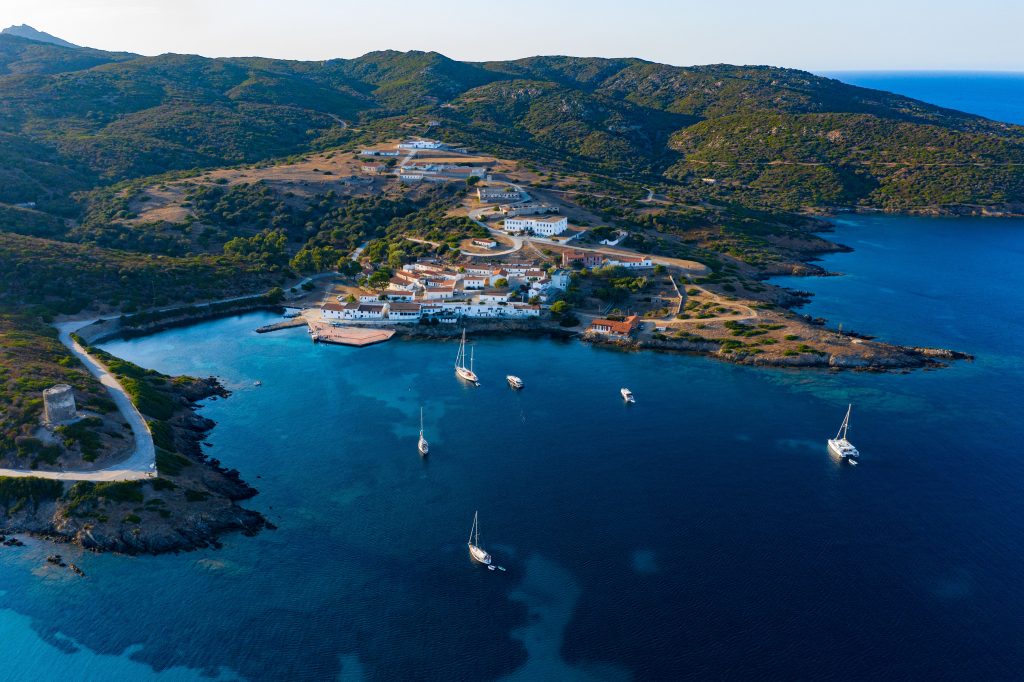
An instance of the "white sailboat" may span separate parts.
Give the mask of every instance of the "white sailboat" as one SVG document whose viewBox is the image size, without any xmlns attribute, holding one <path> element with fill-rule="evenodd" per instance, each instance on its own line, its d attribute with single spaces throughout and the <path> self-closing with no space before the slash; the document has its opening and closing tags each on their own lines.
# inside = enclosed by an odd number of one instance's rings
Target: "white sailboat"
<svg viewBox="0 0 1024 682">
<path fill-rule="evenodd" d="M 467 543 L 471 559 L 484 565 L 490 566 L 492 562 L 492 556 L 480 547 L 479 542 L 478 512 L 475 512 L 473 524 L 469 538 Z"/>
<path fill-rule="evenodd" d="M 421 456 L 427 456 L 429 452 L 429 445 L 424 436 L 423 423 L 423 409 L 421 406 L 421 422 L 417 447 Z"/>
<path fill-rule="evenodd" d="M 620 389 L 620 393 L 626 403 L 635 403 L 635 398 L 632 392 L 627 388 L 624 387 Z"/>
<path fill-rule="evenodd" d="M 455 372 L 456 376 L 479 386 L 479 381 L 477 376 L 473 370 L 473 349 L 470 350 L 470 362 L 468 368 L 466 365 L 466 355 L 465 351 L 466 337 L 466 333 L 464 328 L 459 349 L 455 363 Z"/>
<path fill-rule="evenodd" d="M 847 434 L 849 426 L 849 421 L 852 408 L 852 404 L 850 404 L 841 426 L 835 438 L 827 440 L 829 450 L 842 459 L 848 460 L 852 463 L 859 456 L 859 452 L 847 438 Z"/>
</svg>

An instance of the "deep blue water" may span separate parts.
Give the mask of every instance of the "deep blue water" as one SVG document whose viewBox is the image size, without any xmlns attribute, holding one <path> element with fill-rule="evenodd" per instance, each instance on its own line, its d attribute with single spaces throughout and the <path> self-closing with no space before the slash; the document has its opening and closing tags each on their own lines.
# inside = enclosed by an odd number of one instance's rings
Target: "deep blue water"
<svg viewBox="0 0 1024 682">
<path fill-rule="evenodd" d="M 902 94 L 937 105 L 983 116 L 996 120 L 1024 125 L 1024 73 L 998 72 L 860 72 L 844 71 L 822 74 L 850 84 Z"/>
<path fill-rule="evenodd" d="M 252 504 L 281 527 L 254 538 L 227 536 L 224 549 L 158 557 L 86 556 L 62 547 L 89 574 L 85 580 L 41 567 L 51 547 L 0 548 L 0 632 L 6 653 L 1 679 L 194 679 L 204 675 L 261 680 L 661 679 L 1014 680 L 1024 664 L 1024 587 L 1024 465 L 1020 456 L 1024 278 L 1024 221 L 859 217 L 841 220 L 833 237 L 857 250 L 827 257 L 824 265 L 847 276 L 796 280 L 795 286 L 818 293 L 806 311 L 891 340 L 953 347 L 976 354 L 978 360 L 938 371 L 895 375 L 757 370 L 697 357 L 612 351 L 552 340 L 475 339 L 480 388 L 463 387 L 452 375 L 453 343 L 395 341 L 361 350 L 312 345 L 300 329 L 257 336 L 263 313 L 228 319 L 105 346 L 115 354 L 170 373 L 217 374 L 236 392 L 202 408 L 219 425 L 210 433 L 211 452 L 261 489 Z M 824 450 L 849 401 L 854 403 L 851 437 L 863 453 L 860 467 L 840 466 Z M 476 509 L 480 509 L 483 541 L 508 572 L 489 572 L 469 564 L 464 543 Z M 415 450 L 419 405 L 425 403 L 432 458 L 422 463 Z M 528 387 L 515 394 L 502 381 L 510 371 L 524 377 Z M 637 394 L 638 404 L 626 408 L 617 393 L 626 384 Z"/>
</svg>

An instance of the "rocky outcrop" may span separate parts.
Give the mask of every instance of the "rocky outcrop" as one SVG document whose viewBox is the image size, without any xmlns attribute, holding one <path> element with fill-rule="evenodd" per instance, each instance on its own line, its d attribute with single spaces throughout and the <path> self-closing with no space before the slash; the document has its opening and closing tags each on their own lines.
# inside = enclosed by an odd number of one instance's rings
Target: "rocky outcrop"
<svg viewBox="0 0 1024 682">
<path fill-rule="evenodd" d="M 215 423 L 195 412 L 196 401 L 215 395 L 225 397 L 230 394 L 213 378 L 175 381 L 174 386 L 181 406 L 165 424 L 171 431 L 163 435 L 162 444 L 174 449 L 165 451 L 160 478 L 111 484 L 75 483 L 55 484 L 25 493 L 12 485 L 0 495 L 0 533 L 27 533 L 58 542 L 70 542 L 94 551 L 111 551 L 130 554 L 172 552 L 219 545 L 218 538 L 226 533 L 235 532 L 252 535 L 265 528 L 274 528 L 260 513 L 238 506 L 238 502 L 253 497 L 258 492 L 243 480 L 237 470 L 224 468 L 218 460 L 207 457 L 200 447 L 201 442 Z"/>
</svg>

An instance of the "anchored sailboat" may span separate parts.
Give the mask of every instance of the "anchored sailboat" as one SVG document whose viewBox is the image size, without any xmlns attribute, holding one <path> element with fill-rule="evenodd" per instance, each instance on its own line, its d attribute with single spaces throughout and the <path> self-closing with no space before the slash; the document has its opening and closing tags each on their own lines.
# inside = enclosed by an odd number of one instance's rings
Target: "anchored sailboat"
<svg viewBox="0 0 1024 682">
<path fill-rule="evenodd" d="M 421 456 L 427 456 L 429 452 L 429 445 L 424 436 L 423 423 L 423 409 L 421 406 L 421 421 L 418 444 L 418 450 Z"/>
<path fill-rule="evenodd" d="M 465 351 L 466 339 L 466 333 L 464 328 L 459 349 L 455 363 L 455 372 L 456 376 L 479 386 L 479 381 L 477 376 L 473 370 L 473 349 L 470 350 L 470 363 L 468 367 L 466 365 L 466 355 Z"/>
<path fill-rule="evenodd" d="M 849 421 L 852 408 L 852 403 L 848 408 L 847 412 L 840 428 L 835 438 L 827 441 L 829 450 L 842 459 L 848 460 L 852 462 L 859 456 L 859 452 L 847 438 L 847 434 L 849 426 Z"/>
<path fill-rule="evenodd" d="M 490 566 L 492 562 L 492 556 L 481 548 L 479 544 L 478 512 L 475 512 L 473 524 L 467 545 L 471 559 L 484 565 Z"/>
</svg>

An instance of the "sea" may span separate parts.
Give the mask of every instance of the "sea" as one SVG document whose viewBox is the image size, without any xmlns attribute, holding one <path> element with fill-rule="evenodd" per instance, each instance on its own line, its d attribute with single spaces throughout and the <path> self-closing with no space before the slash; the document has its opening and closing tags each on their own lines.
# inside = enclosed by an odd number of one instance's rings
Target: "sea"
<svg viewBox="0 0 1024 682">
<path fill-rule="evenodd" d="M 206 449 L 260 490 L 247 502 L 279 527 L 252 537 L 227 535 L 222 548 L 153 557 L 85 554 L 67 545 L 56 550 L 86 570 L 85 579 L 45 564 L 52 545 L 28 537 L 24 548 L 0 548 L 0 680 L 1019 680 L 1024 666 L 1024 457 L 1024 400 L 1024 220 L 846 215 L 828 237 L 854 249 L 820 260 L 837 277 L 777 279 L 815 295 L 802 311 L 887 341 L 953 348 L 976 356 L 943 369 L 897 374 L 756 369 L 696 356 L 617 351 L 548 338 L 472 338 L 480 387 L 463 385 L 452 375 L 456 343 L 400 339 L 362 349 L 314 345 L 299 328 L 260 335 L 253 330 L 275 318 L 269 313 L 246 314 L 103 345 L 114 354 L 170 374 L 218 375 L 233 395 L 204 402 L 201 413 L 217 422 Z M 825 449 L 852 403 L 850 438 L 862 452 L 859 466 L 843 465 Z M 469 561 L 466 542 L 477 511 L 482 543 L 504 570 L 489 571 Z M 415 450 L 421 406 L 432 453 L 423 461 Z M 516 393 L 505 384 L 505 374 L 521 375 L 527 386 Z M 1010 120 L 1013 111 L 991 102 L 986 114 Z M 638 401 L 626 406 L 618 393 L 630 387 Z M 931 100 L 946 102 L 933 80 Z"/>
</svg>

